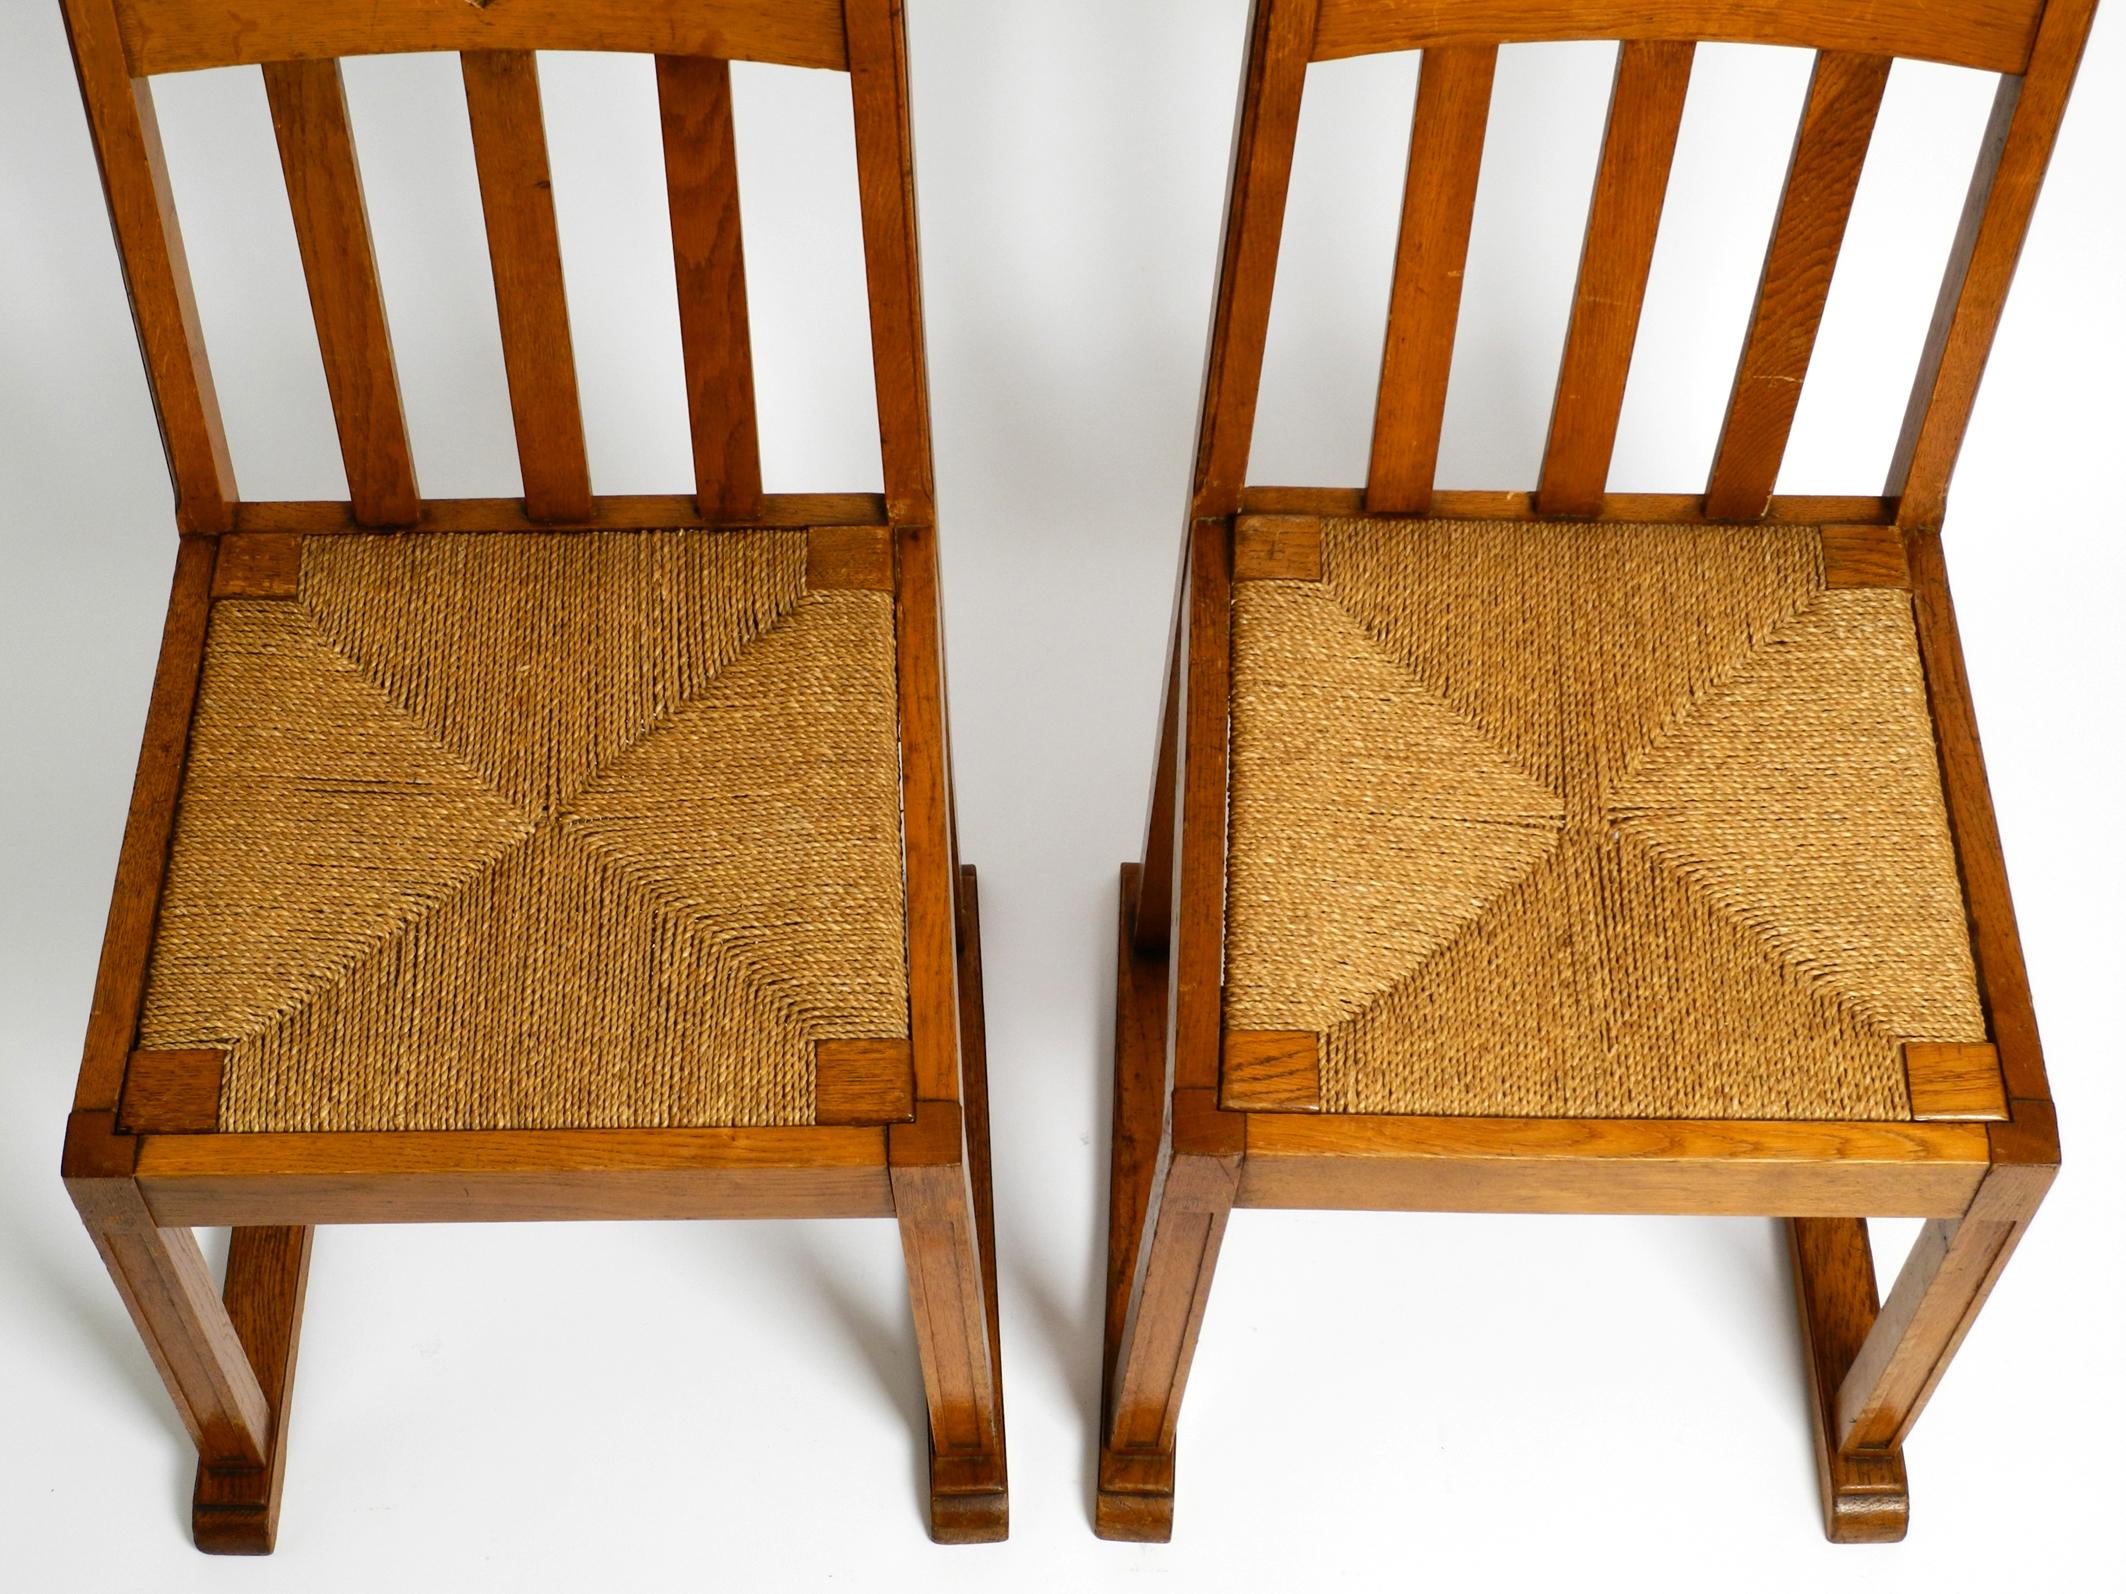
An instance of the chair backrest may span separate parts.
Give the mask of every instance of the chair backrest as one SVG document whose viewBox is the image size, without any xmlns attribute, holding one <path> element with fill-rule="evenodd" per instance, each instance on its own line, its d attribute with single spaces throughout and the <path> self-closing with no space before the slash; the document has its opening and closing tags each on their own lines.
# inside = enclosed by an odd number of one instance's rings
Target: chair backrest
<svg viewBox="0 0 2126 1594">
<path fill-rule="evenodd" d="M 632 51 L 655 55 L 694 459 L 696 514 L 706 523 L 756 523 L 764 513 L 754 405 L 728 64 L 737 59 L 848 72 L 850 79 L 887 515 L 897 524 L 928 525 L 933 509 L 901 0 L 276 0 L 62 0 L 177 495 L 180 530 L 217 533 L 239 522 L 239 505 L 147 83 L 160 72 L 254 65 L 263 72 L 347 475 L 354 523 L 389 528 L 423 521 L 338 61 L 349 54 L 460 51 L 529 520 L 589 523 L 599 514 L 589 480 L 543 128 L 535 49 Z"/>
<path fill-rule="evenodd" d="M 1620 40 L 1614 84 L 1537 491 L 1526 508 L 1555 517 L 1599 514 L 1696 42 L 1727 41 L 1806 46 L 1818 53 L 1710 477 L 1692 513 L 1730 521 L 1767 513 L 1892 58 L 1903 56 L 2000 73 L 2000 84 L 1877 517 L 1908 526 L 1938 526 L 1947 485 L 2096 4 L 2089 0 L 1713 0 L 1257 0 L 1243 86 L 1191 512 L 1209 518 L 1240 511 L 1302 91 L 1310 62 L 1395 50 L 1423 50 L 1364 508 L 1370 513 L 1428 513 L 1497 48 L 1503 43 L 1571 39 Z"/>
</svg>

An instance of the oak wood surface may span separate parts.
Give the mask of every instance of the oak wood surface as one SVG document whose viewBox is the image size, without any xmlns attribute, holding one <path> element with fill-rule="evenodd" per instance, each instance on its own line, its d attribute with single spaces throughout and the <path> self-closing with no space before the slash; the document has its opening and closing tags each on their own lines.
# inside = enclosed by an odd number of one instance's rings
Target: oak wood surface
<svg viewBox="0 0 2126 1594">
<path fill-rule="evenodd" d="M 1821 528 L 1821 549 L 1824 581 L 1827 588 L 1891 587 L 1908 590 L 1910 583 L 1903 538 L 1893 525 L 1827 525 Z"/>
<path fill-rule="evenodd" d="M 762 491 L 738 187 L 738 172 L 728 62 L 707 57 L 658 56 L 656 69 L 697 499 L 705 517 L 753 514 Z"/>
<path fill-rule="evenodd" d="M 1230 535 L 1227 521 L 1198 521 L 1191 542 L 1181 693 L 1184 718 L 1178 752 L 1179 797 L 1174 862 L 1174 923 L 1168 1008 L 1175 1087 L 1216 1092 L 1221 1054 L 1224 956 L 1224 895 L 1229 768 L 1230 632 Z"/>
<path fill-rule="evenodd" d="M 1914 1119 L 2004 1121 L 2010 1117 L 1997 1051 L 1990 1043 L 1969 1044 L 1907 1042 L 1902 1051 Z"/>
<path fill-rule="evenodd" d="M 1233 538 L 1233 579 L 1320 581 L 1322 574 L 1321 528 L 1319 518 L 1302 516 L 1242 516 L 1235 519 Z"/>
<path fill-rule="evenodd" d="M 1619 48 L 1607 125 L 1597 172 L 1536 498 L 1539 512 L 1546 516 L 1588 515 L 1601 507 L 1692 63 L 1693 46 L 1687 43 L 1630 41 Z"/>
<path fill-rule="evenodd" d="M 527 513 L 535 521 L 572 521 L 590 516 L 592 499 L 535 58 L 530 51 L 468 51 L 461 58 Z"/>
<path fill-rule="evenodd" d="M 1896 500 L 1876 497 L 1828 495 L 1774 496 L 1762 518 L 1777 523 L 1821 525 L 1892 524 L 1896 518 Z M 1270 486 L 1248 487 L 1240 504 L 1243 515 L 1313 515 L 1325 518 L 1366 518 L 1364 489 Z M 1601 522 L 1707 524 L 1702 494 L 1606 493 L 1598 509 L 1581 518 Z M 1435 492 L 1429 513 L 1435 519 L 1543 519 L 1531 492 L 1472 490 Z M 1393 513 L 1374 518 L 1405 518 Z"/>
<path fill-rule="evenodd" d="M 597 50 L 703 55 L 818 68 L 840 68 L 846 64 L 840 0 L 517 0 L 472 4 L 465 0 L 309 0 L 297 7 L 275 0 L 117 0 L 127 57 L 134 75 L 281 60 L 391 52 L 510 49 Z"/>
<path fill-rule="evenodd" d="M 593 497 L 587 513 L 579 519 L 553 522 L 533 521 L 521 499 L 431 499 L 423 501 L 419 521 L 407 530 L 426 532 L 504 532 L 590 530 L 808 528 L 820 526 L 884 527 L 887 523 L 884 502 L 880 495 L 863 493 L 764 494 L 756 512 L 734 520 L 702 516 L 691 495 L 604 495 Z M 349 504 L 333 501 L 244 501 L 235 506 L 234 525 L 239 533 L 329 534 L 364 530 L 354 522 Z"/>
<path fill-rule="evenodd" d="M 1887 57 L 1832 52 L 1818 55 L 1812 76 L 1707 489 L 1706 514 L 1715 519 L 1754 519 L 1763 513 L 1775 486 L 1891 64 Z"/>
<path fill-rule="evenodd" d="M 1841 1454 L 1836 1437 L 1833 1406 L 1840 1384 L 1878 1317 L 1877 1290 L 1866 1225 L 1862 1218 L 1798 1218 L 1786 1222 L 1800 1321 L 1806 1381 L 1811 1408 L 1819 1493 L 1827 1537 L 1836 1543 L 1893 1542 L 1904 1538 L 1909 1516 L 1909 1493 L 1901 1451 L 1893 1448 L 1866 1454 Z"/>
<path fill-rule="evenodd" d="M 417 518 L 419 500 L 398 379 L 339 65 L 335 59 L 267 63 L 263 74 L 355 518 L 366 527 L 405 525 Z"/>
<path fill-rule="evenodd" d="M 69 38 L 177 502 L 176 517 L 180 531 L 210 533 L 226 529 L 238 493 L 208 360 L 149 85 L 132 77 L 112 0 L 63 0 Z"/>
<path fill-rule="evenodd" d="M 212 1132 L 217 1128 L 224 1055 L 216 1050 L 156 1051 L 134 1050 L 129 1059 L 118 1114 L 118 1129 L 127 1134 Z"/>
<path fill-rule="evenodd" d="M 2021 71 L 2045 0 L 1881 0 L 1855 7 L 1836 0 L 1643 0 L 1627 6 L 1611 0 L 1464 0 L 1450 7 L 1419 0 L 1323 0 L 1313 47 L 1315 60 L 1434 46 L 1595 38 L 1723 41 L 1785 45 L 1918 58 L 2005 72 Z"/>
<path fill-rule="evenodd" d="M 270 1417 L 267 1459 L 259 1468 L 219 1468 L 200 1463 L 195 1476 L 192 1516 L 195 1544 L 204 1551 L 225 1554 L 268 1554 L 274 1549 L 285 1468 L 290 1406 L 314 1231 L 307 1227 L 237 1228 L 231 1233 L 222 1298 L 235 1335 L 257 1377 Z"/>
<path fill-rule="evenodd" d="M 1497 52 L 1494 46 L 1428 48 L 1423 55 L 1416 99 L 1366 489 L 1368 512 L 1424 513 L 1430 505 Z"/>
<path fill-rule="evenodd" d="M 808 534 L 806 585 L 812 591 L 843 589 L 888 591 L 895 591 L 895 566 L 893 540 L 890 530 L 882 526 L 815 527 Z"/>
<path fill-rule="evenodd" d="M 926 527 L 902 526 L 896 533 L 898 576 L 896 615 L 910 1023 L 918 1100 L 960 1101 L 960 994 L 957 987 L 956 911 L 942 653 L 941 612 L 934 532 Z"/>
<path fill-rule="evenodd" d="M 912 1119 L 915 1112 L 913 1065 L 909 1043 L 904 1039 L 822 1040 L 815 1045 L 816 1099 L 814 1122 L 821 1126 L 878 1124 Z"/>
<path fill-rule="evenodd" d="M 1315 1112 L 1320 1110 L 1319 1038 L 1311 1032 L 1227 1031 L 1225 1038 L 1219 1105 L 1228 1111 Z"/>
<path fill-rule="evenodd" d="M 216 599 L 227 597 L 279 598 L 295 596 L 300 583 L 301 537 L 292 534 L 233 532 L 221 536 L 213 573 L 212 596 Z"/>
<path fill-rule="evenodd" d="M 1884 491 L 1900 498 L 1900 525 L 1938 530 L 1945 510 L 1948 486 L 2095 11 L 2095 0 L 2047 0 L 2025 76 L 2006 76 L 2000 82 Z"/>
</svg>

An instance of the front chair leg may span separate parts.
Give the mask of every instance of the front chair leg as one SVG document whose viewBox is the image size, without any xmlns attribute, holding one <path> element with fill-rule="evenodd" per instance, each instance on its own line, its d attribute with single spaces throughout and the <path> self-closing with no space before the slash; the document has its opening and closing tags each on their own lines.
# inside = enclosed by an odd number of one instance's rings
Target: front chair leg
<svg viewBox="0 0 2126 1594">
<path fill-rule="evenodd" d="M 82 1111 L 70 1119 L 64 1168 L 70 1193 L 199 1452 L 193 1534 L 199 1549 L 214 1553 L 269 1553 L 273 1547 L 283 1463 L 282 1437 L 309 1252 L 309 1229 L 234 1230 L 225 1296 L 217 1296 L 209 1270 L 190 1229 L 158 1227 L 131 1176 L 135 1141 L 114 1131 L 111 1113 Z"/>
</svg>

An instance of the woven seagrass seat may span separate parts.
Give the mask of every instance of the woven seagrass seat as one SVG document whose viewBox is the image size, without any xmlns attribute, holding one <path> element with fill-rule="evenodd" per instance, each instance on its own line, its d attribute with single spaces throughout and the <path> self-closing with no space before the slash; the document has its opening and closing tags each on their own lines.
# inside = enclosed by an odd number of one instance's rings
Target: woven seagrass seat
<svg viewBox="0 0 2126 1594">
<path fill-rule="evenodd" d="M 1234 587 L 1226 1030 L 1312 1037 L 1323 1112 L 1518 1116 L 1910 1120 L 1904 1045 L 1986 1041 L 1908 594 L 1895 587 L 1826 586 L 1818 529 L 1342 520 L 1321 527 L 1318 580 L 1240 579 Z"/>
<path fill-rule="evenodd" d="M 899 1042 L 908 1036 L 891 595 L 881 590 L 808 590 L 805 531 L 678 531 L 291 538 L 283 594 L 226 596 L 215 601 L 140 1029 L 144 1048 L 226 1051 L 217 1123 L 225 1131 L 548 1129 L 813 1124 L 816 1046 L 854 1040 Z"/>
<path fill-rule="evenodd" d="M 944 1543 L 1002 1539 L 1008 1520 L 976 876 L 956 855 L 904 35 L 899 0 L 572 0 L 571 5 L 375 5 L 369 0 L 61 0 L 176 493 L 177 565 L 62 1165 L 69 1191 L 199 1451 L 191 1530 L 201 1550 L 262 1554 L 275 1545 L 298 1332 L 316 1229 L 338 1223 L 869 1217 L 896 1223 L 923 1378 L 930 1534 Z M 882 491 L 764 491 L 730 63 L 839 74 L 850 96 Z M 420 492 L 340 58 L 401 51 L 456 53 L 489 258 L 522 496 L 432 499 Z M 215 67 L 262 76 L 348 489 L 344 502 L 241 499 L 155 121 L 154 80 Z M 652 60 L 691 468 L 646 495 L 594 492 L 539 79 L 542 50 L 628 52 Z M 231 1229 L 225 1277 L 213 1279 L 193 1230 Z"/>
<path fill-rule="evenodd" d="M 1145 848 L 1121 873 L 1105 1367 L 1095 1525 L 1105 1537 L 1163 1540 L 1172 1532 L 1180 1413 L 1226 1226 L 1239 1208 L 1764 1215 L 1783 1221 L 1793 1262 L 1826 1535 L 1841 1542 L 1901 1538 L 1909 1512 L 1902 1444 L 2057 1171 L 2059 1140 L 1964 675 L 1941 539 L 1949 480 L 2093 10 L 2091 0 L 1864 10 L 1811 0 L 1765 8 L 1254 0 Z M 1359 487 L 1264 485 L 1248 475 L 1302 105 L 1316 64 L 1395 50 L 1421 52 L 1365 479 Z M 1700 40 L 1810 47 L 1816 57 L 1710 462 L 1676 493 L 1610 492 L 1612 459 L 1661 229 L 1672 167 Z M 1496 359 L 1515 388 L 1530 354 L 1457 334 L 1499 56 L 1529 42 L 1613 39 L 1616 68 L 1536 483 L 1478 490 L 1437 487 L 1449 383 L 1458 361 Z M 1775 492 L 1884 92 L 1898 57 L 1998 74 L 2001 84 L 1887 475 L 1838 497 Z M 1929 1219 L 1889 1294 L 1878 1296 L 1867 1219 Z M 1664 1478 L 1650 1487 L 1649 1518 L 1697 1505 Z"/>
</svg>

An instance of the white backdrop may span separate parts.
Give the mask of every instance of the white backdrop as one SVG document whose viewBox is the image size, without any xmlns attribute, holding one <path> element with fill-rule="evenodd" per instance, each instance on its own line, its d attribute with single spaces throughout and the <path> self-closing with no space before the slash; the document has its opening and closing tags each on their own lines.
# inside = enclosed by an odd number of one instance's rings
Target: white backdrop
<svg viewBox="0 0 2126 1594">
<path fill-rule="evenodd" d="M 1093 1407 L 1097 1401 L 1115 869 L 1139 838 L 1246 9 L 1245 0 L 909 0 L 962 844 L 983 878 L 1014 1536 L 1006 1547 L 937 1550 L 921 1529 L 919 1389 L 895 1235 L 886 1224 L 333 1228 L 317 1241 L 278 1555 L 243 1565 L 195 1556 L 184 1531 L 192 1464 L 181 1428 L 57 1181 L 57 1158 L 173 554 L 169 491 L 53 0 L 7 0 L 0 17 L 0 1216 L 0 1564 L 15 1589 L 1071 1588 L 1144 1579 L 1169 1586 L 1848 1587 L 2118 1586 L 2122 1171 L 2103 1138 L 2126 1114 L 2120 1071 L 2122 556 L 2118 501 L 2126 26 L 2101 18 L 1959 472 L 1948 535 L 1964 633 L 2069 1165 L 1909 1447 L 1913 1535 L 1895 1550 L 1822 1543 L 1783 1243 L 1771 1222 L 1242 1213 L 1231 1226 L 1183 1423 L 1176 1544 L 1101 1545 L 1088 1530 Z M 820 491 L 877 485 L 846 93 L 839 78 L 742 66 L 736 79 L 767 486 Z M 1442 486 L 1529 487 L 1535 474 L 1607 87 L 1607 46 L 1514 49 L 1503 57 L 1444 443 Z M 346 70 L 424 490 L 436 496 L 514 492 L 515 465 L 462 97 L 449 59 L 355 61 Z M 1252 478 L 1349 486 L 1362 478 L 1415 63 L 1405 56 L 1318 68 L 1310 89 Z M 1611 486 L 1680 491 L 1703 481 L 1808 67 L 1796 52 L 1702 49 L 1638 353 Z M 687 442 L 651 74 L 645 60 L 549 57 L 544 68 L 556 187 L 597 489 L 683 491 Z M 245 497 L 338 496 L 344 485 L 256 73 L 166 80 L 156 90 Z M 1991 90 L 1970 73 L 1897 67 L 1782 485 L 1785 491 L 1876 490 Z"/>
</svg>

